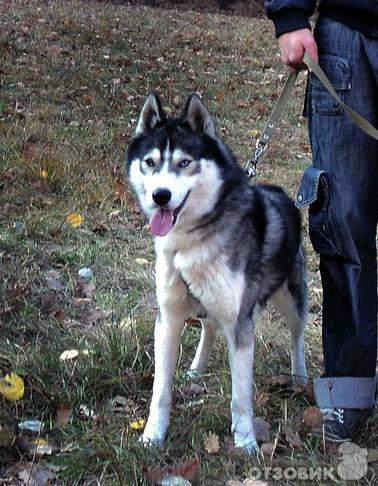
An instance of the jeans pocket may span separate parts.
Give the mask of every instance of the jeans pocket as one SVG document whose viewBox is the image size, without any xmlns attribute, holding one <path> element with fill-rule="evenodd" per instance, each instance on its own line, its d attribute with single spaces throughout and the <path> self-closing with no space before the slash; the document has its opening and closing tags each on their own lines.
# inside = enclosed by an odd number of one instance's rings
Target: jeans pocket
<svg viewBox="0 0 378 486">
<path fill-rule="evenodd" d="M 351 86 L 350 78 L 351 78 L 349 62 L 347 58 L 345 58 L 333 55 L 321 55 L 319 58 L 319 64 L 327 76 L 340 98 L 344 101 L 344 96 L 346 91 L 350 90 Z M 310 94 L 311 106 L 315 113 L 323 115 L 337 115 L 342 112 L 342 108 L 339 102 L 335 100 L 318 79 L 315 74 L 310 73 Z"/>
<path fill-rule="evenodd" d="M 342 247 L 339 233 L 336 222 L 331 190 L 326 172 L 317 168 L 310 166 L 304 173 L 299 188 L 296 200 L 296 206 L 301 208 L 309 205 L 309 231 L 310 239 L 315 251 L 320 254 L 334 256 L 342 254 Z"/>
</svg>

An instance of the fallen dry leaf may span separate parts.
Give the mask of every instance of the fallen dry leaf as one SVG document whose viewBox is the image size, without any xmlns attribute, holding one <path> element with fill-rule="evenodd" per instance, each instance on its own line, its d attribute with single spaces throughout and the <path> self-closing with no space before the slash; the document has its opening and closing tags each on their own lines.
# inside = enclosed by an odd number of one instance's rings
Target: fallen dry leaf
<svg viewBox="0 0 378 486">
<path fill-rule="evenodd" d="M 121 199 L 124 197 L 125 191 L 125 185 L 122 179 L 121 179 L 117 177 L 114 181 L 114 192 L 117 199 Z"/>
<path fill-rule="evenodd" d="M 12 288 L 5 291 L 5 299 L 7 302 L 10 301 L 14 301 L 19 299 L 27 294 L 29 290 L 29 285 L 24 285 L 26 286 L 16 286 Z"/>
<path fill-rule="evenodd" d="M 60 361 L 67 361 L 71 360 L 75 358 L 79 355 L 79 351 L 74 349 L 70 349 L 72 350 L 67 350 L 62 353 L 61 354 L 59 358 Z"/>
<path fill-rule="evenodd" d="M 267 443 L 269 442 L 262 444 L 261 449 L 261 453 L 265 456 L 273 457 L 276 447 L 276 444 L 274 443 Z"/>
<path fill-rule="evenodd" d="M 84 313 L 81 319 L 82 324 L 91 325 L 95 324 L 98 320 L 103 319 L 109 316 L 112 313 L 109 311 L 105 311 L 99 308 L 93 308 Z"/>
<path fill-rule="evenodd" d="M 76 281 L 75 292 L 75 300 L 84 299 L 89 299 L 93 297 L 95 293 L 96 289 L 95 283 L 90 281 L 93 276 L 93 272 L 91 269 L 84 267 L 78 271 L 78 275 L 80 276 L 80 280 Z M 89 275 L 89 278 L 85 279 L 85 274 Z"/>
<path fill-rule="evenodd" d="M 96 285 L 92 282 L 88 283 L 86 283 L 82 284 L 82 291 L 84 296 L 88 298 L 94 297 L 93 296 L 96 290 Z"/>
<path fill-rule="evenodd" d="M 145 473 L 147 479 L 152 485 L 157 484 L 161 484 L 162 480 L 167 477 L 171 476 L 175 477 L 179 477 L 189 481 L 193 480 L 197 477 L 199 472 L 200 462 L 198 458 L 194 458 L 196 459 L 186 461 L 180 464 L 169 466 L 157 467 L 150 470 L 147 469 Z"/>
<path fill-rule="evenodd" d="M 139 264 L 140 265 L 148 265 L 150 263 L 147 259 L 143 258 L 138 258 L 140 257 L 136 258 L 135 257 L 135 262 Z"/>
<path fill-rule="evenodd" d="M 72 411 L 71 407 L 67 404 L 62 403 L 58 405 L 56 409 L 56 423 L 58 427 L 62 428 L 67 424 L 70 419 L 72 415 Z"/>
<path fill-rule="evenodd" d="M 139 430 L 143 430 L 145 426 L 146 421 L 143 419 L 139 419 L 135 421 L 134 421 L 129 424 L 130 429 L 138 431 Z"/>
<path fill-rule="evenodd" d="M 73 302 L 76 307 L 80 307 L 85 306 L 93 302 L 91 298 L 83 297 L 75 297 L 73 301 Z"/>
<path fill-rule="evenodd" d="M 49 271 L 45 273 L 45 278 L 47 286 L 50 290 L 59 291 L 61 291 L 63 287 L 61 282 L 61 278 L 60 273 L 54 270 L 49 270 Z"/>
<path fill-rule="evenodd" d="M 310 407 L 309 407 L 304 411 L 303 416 L 303 421 L 305 425 L 311 429 L 314 429 L 322 426 L 323 420 L 323 415 L 321 411 L 318 407 L 314 406 Z"/>
<path fill-rule="evenodd" d="M 256 138 L 257 138 L 258 134 L 259 136 L 259 131 L 255 128 L 253 129 L 251 129 L 248 133 L 251 137 Z"/>
<path fill-rule="evenodd" d="M 84 217 L 81 215 L 77 213 L 71 213 L 67 215 L 66 220 L 69 225 L 74 228 L 77 228 L 81 226 L 84 220 Z"/>
<path fill-rule="evenodd" d="M 115 413 L 128 414 L 134 417 L 139 408 L 139 406 L 131 399 L 126 398 L 122 396 L 117 396 L 108 400 L 106 408 L 111 413 Z"/>
<path fill-rule="evenodd" d="M 291 386 L 291 376 L 289 375 L 278 375 L 268 380 L 267 384 L 272 387 L 287 387 Z"/>
<path fill-rule="evenodd" d="M 31 444 L 33 445 L 35 449 L 35 453 L 39 456 L 52 455 L 53 451 L 53 447 L 48 443 L 46 439 L 41 438 L 37 438 L 39 439 L 31 440 Z"/>
<path fill-rule="evenodd" d="M 190 398 L 203 395 L 206 391 L 206 389 L 204 385 L 199 385 L 193 382 L 191 382 L 179 388 L 181 389 L 178 390 L 182 393 L 182 395 L 188 398 Z"/>
<path fill-rule="evenodd" d="M 262 407 L 265 407 L 268 403 L 270 399 L 270 397 L 269 393 L 265 392 L 260 392 L 262 393 L 258 393 L 256 397 L 256 404 L 257 404 Z"/>
<path fill-rule="evenodd" d="M 269 440 L 270 424 L 260 417 L 253 417 L 253 422 L 255 434 L 257 441 L 261 442 L 265 442 Z"/>
<path fill-rule="evenodd" d="M 21 471 L 17 474 L 19 479 L 27 486 L 42 486 L 51 485 L 53 480 L 56 478 L 55 474 L 49 470 L 41 467 L 37 464 L 29 462 L 31 463 L 22 464 L 17 466 Z"/>
<path fill-rule="evenodd" d="M 12 373 L 5 376 L 4 378 L 0 379 L 0 392 L 7 400 L 12 401 L 18 401 L 23 397 L 24 393 L 24 383 L 22 378 L 15 373 Z"/>
<path fill-rule="evenodd" d="M 41 299 L 40 310 L 42 314 L 49 315 L 53 316 L 61 311 L 61 307 L 62 297 L 55 291 L 51 290 L 42 295 Z"/>
<path fill-rule="evenodd" d="M 36 455 L 41 456 L 52 455 L 54 449 L 52 445 L 48 443 L 46 439 L 42 438 L 32 439 L 26 436 L 18 435 L 14 440 L 14 445 L 18 450 L 20 452 L 26 456 L 32 458 Z"/>
<path fill-rule="evenodd" d="M 213 433 L 210 433 L 209 435 L 205 437 L 204 442 L 204 447 L 206 451 L 210 454 L 217 454 L 220 449 L 219 436 Z"/>
<path fill-rule="evenodd" d="M 282 431 L 285 437 L 286 442 L 294 449 L 298 449 L 302 446 L 302 442 L 297 432 L 294 432 L 290 427 L 286 426 L 287 427 L 284 427 Z"/>
</svg>

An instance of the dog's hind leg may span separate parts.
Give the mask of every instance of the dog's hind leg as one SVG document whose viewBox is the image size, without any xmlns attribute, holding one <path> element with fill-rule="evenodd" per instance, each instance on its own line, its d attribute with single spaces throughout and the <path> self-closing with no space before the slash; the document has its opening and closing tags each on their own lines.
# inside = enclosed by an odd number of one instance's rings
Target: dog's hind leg
<svg viewBox="0 0 378 486">
<path fill-rule="evenodd" d="M 292 273 L 289 278 L 284 284 L 272 297 L 272 301 L 276 308 L 284 317 L 290 331 L 291 343 L 290 347 L 291 363 L 291 371 L 294 383 L 300 385 L 305 385 L 307 382 L 307 375 L 305 359 L 304 333 L 307 317 L 307 289 L 305 271 L 301 254 L 299 254 L 297 262 Z"/>
<path fill-rule="evenodd" d="M 195 356 L 192 362 L 188 373 L 190 377 L 194 378 L 202 375 L 206 369 L 213 346 L 215 341 L 216 335 L 216 326 L 212 323 L 208 322 L 207 319 L 201 320 L 202 327 L 200 341 L 198 346 L 196 352 Z"/>
</svg>

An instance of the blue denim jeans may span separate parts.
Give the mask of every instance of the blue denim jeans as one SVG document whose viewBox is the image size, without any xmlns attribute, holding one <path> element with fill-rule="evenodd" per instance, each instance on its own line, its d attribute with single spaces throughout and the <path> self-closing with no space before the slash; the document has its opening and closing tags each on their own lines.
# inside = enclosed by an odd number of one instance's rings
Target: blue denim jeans
<svg viewBox="0 0 378 486">
<path fill-rule="evenodd" d="M 306 171 L 302 180 L 298 196 L 299 205 L 309 204 L 309 233 L 314 248 L 320 255 L 320 268 L 323 290 L 323 346 L 325 366 L 325 375 L 315 382 L 315 393 L 320 407 L 366 408 L 374 404 L 377 351 L 377 270 L 376 237 L 378 213 L 378 143 L 350 121 L 340 106 L 328 93 L 315 76 L 310 74 L 307 107 L 309 136 L 313 157 L 313 166 Z M 318 48 L 320 64 L 343 101 L 377 127 L 378 123 L 378 38 L 370 38 L 331 19 L 319 17 L 314 33 Z"/>
</svg>

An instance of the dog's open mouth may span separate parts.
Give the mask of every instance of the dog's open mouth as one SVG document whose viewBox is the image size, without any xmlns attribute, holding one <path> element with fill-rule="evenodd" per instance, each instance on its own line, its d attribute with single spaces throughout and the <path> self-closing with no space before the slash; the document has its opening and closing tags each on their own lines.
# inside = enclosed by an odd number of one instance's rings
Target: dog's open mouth
<svg viewBox="0 0 378 486">
<path fill-rule="evenodd" d="M 149 222 L 150 226 L 151 233 L 156 236 L 165 236 L 172 228 L 176 222 L 179 213 L 184 206 L 191 191 L 188 192 L 179 206 L 175 209 L 157 208 L 154 212 Z"/>
</svg>

